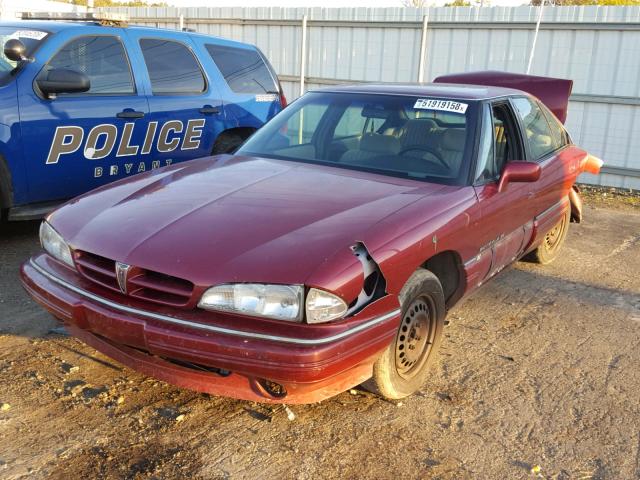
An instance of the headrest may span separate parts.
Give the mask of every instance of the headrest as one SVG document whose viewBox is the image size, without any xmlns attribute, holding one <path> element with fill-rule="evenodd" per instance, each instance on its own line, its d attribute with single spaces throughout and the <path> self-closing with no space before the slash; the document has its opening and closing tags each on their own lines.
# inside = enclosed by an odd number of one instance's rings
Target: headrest
<svg viewBox="0 0 640 480">
<path fill-rule="evenodd" d="M 434 120 L 427 118 L 417 118 L 413 119 L 407 120 L 404 126 L 405 130 L 410 131 L 420 130 L 425 133 L 437 128 L 437 124 Z"/>
<path fill-rule="evenodd" d="M 459 129 L 449 128 L 443 133 L 441 141 L 441 148 L 445 150 L 463 151 L 464 149 L 466 137 L 466 131 L 463 129 Z"/>
<path fill-rule="evenodd" d="M 401 147 L 399 139 L 390 135 L 383 135 L 375 133 L 365 133 L 362 137 L 360 143 L 360 150 L 377 153 L 388 154 L 396 154 L 400 151 Z"/>
</svg>

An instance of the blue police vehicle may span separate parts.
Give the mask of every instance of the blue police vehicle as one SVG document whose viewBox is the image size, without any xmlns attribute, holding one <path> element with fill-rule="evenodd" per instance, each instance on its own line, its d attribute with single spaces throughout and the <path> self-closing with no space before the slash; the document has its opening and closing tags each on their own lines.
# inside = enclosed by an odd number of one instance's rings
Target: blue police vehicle
<svg viewBox="0 0 640 480">
<path fill-rule="evenodd" d="M 62 201 L 114 180 L 181 161 L 231 151 L 284 107 L 286 102 L 276 75 L 266 58 L 255 46 L 190 32 L 128 26 L 91 17 L 84 21 L 55 21 L 31 20 L 0 23 L 0 43 L 3 47 L 0 57 L 0 210 L 10 219 L 38 218 Z"/>
</svg>

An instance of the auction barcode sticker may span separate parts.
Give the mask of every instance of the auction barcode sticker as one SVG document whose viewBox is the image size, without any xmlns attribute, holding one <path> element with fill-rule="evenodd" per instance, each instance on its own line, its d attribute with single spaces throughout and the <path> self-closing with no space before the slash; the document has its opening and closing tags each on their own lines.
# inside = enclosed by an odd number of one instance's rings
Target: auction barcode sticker
<svg viewBox="0 0 640 480">
<path fill-rule="evenodd" d="M 447 100 L 428 99 L 418 99 L 414 105 L 414 109 L 423 109 L 445 111 L 455 113 L 465 114 L 468 107 L 468 104 Z"/>
</svg>

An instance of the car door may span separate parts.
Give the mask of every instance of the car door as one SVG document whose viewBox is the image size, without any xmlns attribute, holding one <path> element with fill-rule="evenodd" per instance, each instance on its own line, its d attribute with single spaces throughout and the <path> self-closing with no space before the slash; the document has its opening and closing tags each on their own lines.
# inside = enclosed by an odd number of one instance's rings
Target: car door
<svg viewBox="0 0 640 480">
<path fill-rule="evenodd" d="M 155 140 L 150 146 L 154 159 L 164 165 L 176 162 L 210 155 L 215 140 L 224 127 L 224 114 L 221 98 L 215 85 L 205 73 L 193 50 L 193 45 L 188 36 L 172 37 L 147 31 L 131 31 L 127 34 L 135 42 L 137 53 L 145 67 L 148 98 L 150 113 L 150 128 L 155 130 Z"/>
<path fill-rule="evenodd" d="M 480 238 L 480 255 L 490 249 L 492 261 L 486 273 L 485 278 L 493 275 L 517 258 L 524 250 L 531 236 L 533 215 L 530 203 L 534 188 L 531 183 L 510 183 L 504 191 L 498 192 L 498 183 L 501 173 L 508 162 L 522 161 L 526 158 L 519 132 L 519 125 L 509 102 L 505 99 L 483 104 L 481 137 L 475 176 L 474 187 L 479 202 L 481 217 L 476 229 Z"/>
<path fill-rule="evenodd" d="M 121 177 L 127 173 L 125 164 L 143 159 L 139 148 L 145 136 L 148 106 L 146 97 L 139 92 L 123 40 L 123 30 L 118 28 L 93 30 L 89 28 L 86 34 L 69 36 L 63 39 L 40 66 L 34 75 L 20 75 L 19 100 L 24 156 L 27 167 L 30 197 L 34 203 L 70 198 Z M 90 89 L 84 93 L 62 94 L 47 98 L 37 87 L 38 81 L 53 69 L 72 70 L 86 74 L 90 81 Z"/>
<path fill-rule="evenodd" d="M 512 102 L 518 115 L 528 152 L 529 159 L 540 164 L 541 170 L 541 175 L 531 200 L 531 206 L 536 227 L 536 237 L 533 242 L 537 240 L 559 221 L 562 214 L 568 206 L 568 192 L 577 174 L 577 165 L 574 152 L 569 151 L 565 147 L 569 145 L 568 135 L 564 128 L 551 112 L 533 98 L 523 96 L 512 98 Z"/>
</svg>

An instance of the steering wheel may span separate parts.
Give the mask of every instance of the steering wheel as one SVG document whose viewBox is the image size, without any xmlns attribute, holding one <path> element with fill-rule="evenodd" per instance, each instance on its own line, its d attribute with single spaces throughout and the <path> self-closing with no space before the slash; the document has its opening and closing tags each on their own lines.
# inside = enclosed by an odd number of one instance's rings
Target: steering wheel
<svg viewBox="0 0 640 480">
<path fill-rule="evenodd" d="M 450 166 L 445 162 L 440 153 L 435 149 L 431 147 L 424 145 L 415 145 L 413 146 L 407 147 L 402 150 L 397 154 L 401 156 L 408 152 L 413 151 L 423 151 L 430 154 L 438 160 L 438 162 L 448 170 L 450 170 Z"/>
</svg>

